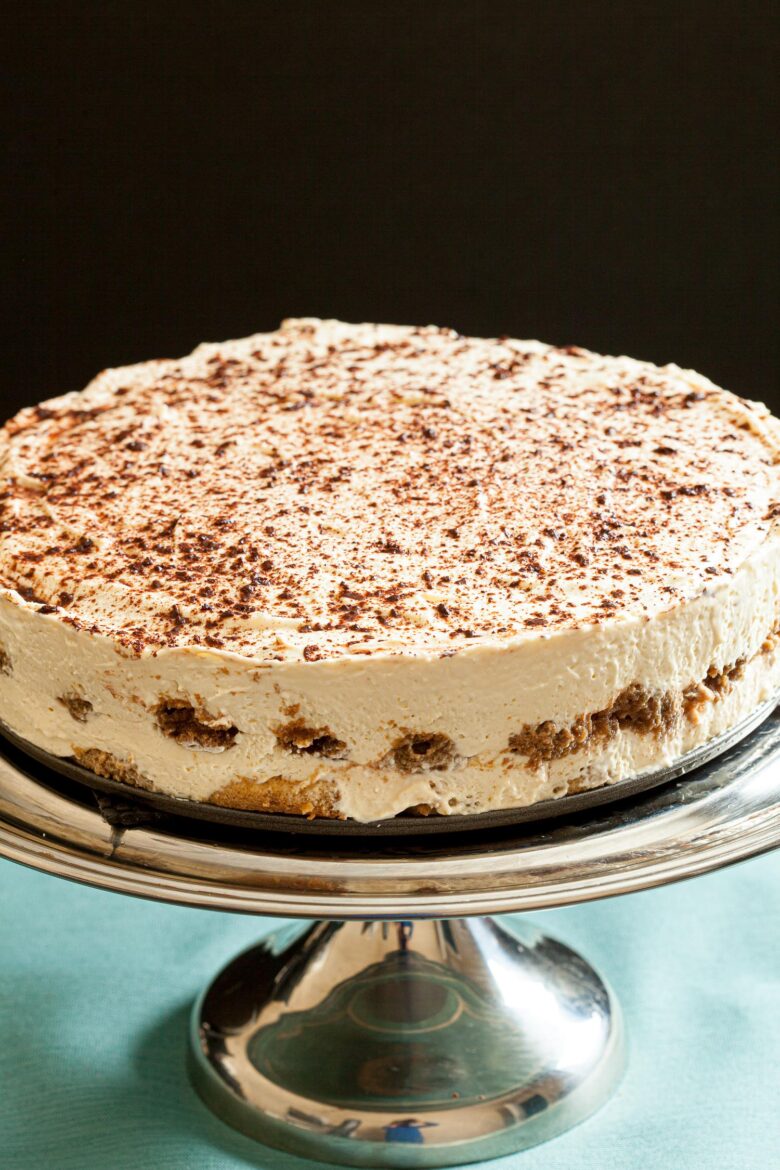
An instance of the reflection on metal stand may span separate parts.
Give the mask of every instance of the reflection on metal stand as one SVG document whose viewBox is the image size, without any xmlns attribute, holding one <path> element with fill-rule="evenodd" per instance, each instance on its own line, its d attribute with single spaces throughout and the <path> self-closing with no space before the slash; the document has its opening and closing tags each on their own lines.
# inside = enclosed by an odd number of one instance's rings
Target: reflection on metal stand
<svg viewBox="0 0 780 1170">
<path fill-rule="evenodd" d="M 319 924 L 302 928 L 281 953 L 270 939 L 240 956 L 220 974 L 197 1006 L 193 1020 L 193 1076 L 200 1094 L 224 1119 L 258 1139 L 310 1157 L 356 1165 L 449 1165 L 497 1156 L 549 1138 L 589 1115 L 609 1096 L 623 1069 L 623 1036 L 618 1008 L 608 989 L 592 968 L 570 949 L 528 927 L 485 919 L 437 921 Z"/>
</svg>

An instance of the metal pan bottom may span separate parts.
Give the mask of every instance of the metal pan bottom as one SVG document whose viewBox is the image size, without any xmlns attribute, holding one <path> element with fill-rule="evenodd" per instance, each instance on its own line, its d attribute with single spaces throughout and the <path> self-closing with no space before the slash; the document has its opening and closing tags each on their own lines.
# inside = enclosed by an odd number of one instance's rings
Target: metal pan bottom
<svg viewBox="0 0 780 1170">
<path fill-rule="evenodd" d="M 99 776 L 70 759 L 56 756 L 26 741 L 0 722 L 0 753 L 41 782 L 50 786 L 59 776 L 112 798 L 122 806 L 172 817 L 258 831 L 343 837 L 427 836 L 522 825 L 534 825 L 566 817 L 634 797 L 651 789 L 672 782 L 727 751 L 764 721 L 777 705 L 776 698 L 764 704 L 744 720 L 721 735 L 689 752 L 672 764 L 610 785 L 517 808 L 494 810 L 472 815 L 430 815 L 399 814 L 394 818 L 369 822 L 306 817 L 294 814 L 277 814 L 231 809 L 134 788 L 126 784 Z"/>
</svg>

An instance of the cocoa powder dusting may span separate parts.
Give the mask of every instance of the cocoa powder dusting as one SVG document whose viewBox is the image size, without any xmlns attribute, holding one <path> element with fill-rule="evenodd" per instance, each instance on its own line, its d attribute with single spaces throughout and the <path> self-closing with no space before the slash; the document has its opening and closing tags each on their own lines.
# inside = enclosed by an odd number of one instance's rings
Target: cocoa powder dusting
<svg viewBox="0 0 780 1170">
<path fill-rule="evenodd" d="M 467 339 L 448 329 L 357 326 L 294 320 L 277 332 L 199 349 L 187 358 L 105 371 L 84 392 L 20 412 L 3 429 L 8 455 L 0 481 L 0 582 L 55 621 L 109 636 L 131 654 L 181 646 L 211 647 L 266 661 L 303 660 L 313 664 L 356 653 L 458 653 L 487 639 L 538 636 L 632 616 L 649 617 L 695 595 L 735 569 L 776 524 L 775 449 L 757 421 L 762 411 L 681 370 L 513 339 Z"/>
</svg>

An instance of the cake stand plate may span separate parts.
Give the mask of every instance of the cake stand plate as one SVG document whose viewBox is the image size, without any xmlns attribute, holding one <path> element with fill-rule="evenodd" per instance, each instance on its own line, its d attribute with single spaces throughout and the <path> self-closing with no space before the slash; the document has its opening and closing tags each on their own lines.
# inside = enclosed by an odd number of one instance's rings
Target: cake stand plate
<svg viewBox="0 0 780 1170">
<path fill-rule="evenodd" d="M 691 877 L 780 845 L 780 719 L 770 704 L 742 727 L 745 739 L 663 787 L 553 822 L 405 838 L 287 835 L 179 819 L 130 828 L 112 827 L 100 814 L 90 791 L 7 749 L 0 759 L 0 855 L 48 872 L 112 890 L 188 905 L 323 921 L 289 925 L 232 961 L 206 990 L 193 1011 L 190 1055 L 193 1080 L 202 1097 L 225 1121 L 268 1144 L 325 1161 L 364 1166 L 443 1166 L 499 1156 L 560 1134 L 604 1104 L 623 1071 L 624 1039 L 619 1007 L 608 986 L 586 961 L 563 944 L 527 926 L 493 920 L 485 915 L 571 904 Z"/>
</svg>

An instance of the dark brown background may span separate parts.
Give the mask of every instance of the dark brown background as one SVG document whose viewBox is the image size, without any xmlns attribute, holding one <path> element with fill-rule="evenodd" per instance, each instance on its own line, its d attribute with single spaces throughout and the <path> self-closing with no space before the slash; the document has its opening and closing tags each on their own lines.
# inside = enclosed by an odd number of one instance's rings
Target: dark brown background
<svg viewBox="0 0 780 1170">
<path fill-rule="evenodd" d="M 272 328 L 284 314 L 453 325 L 476 334 L 511 333 L 692 366 L 742 393 L 775 401 L 777 372 L 777 62 L 770 21 L 775 5 L 752 3 L 619 3 L 482 0 L 228 0 L 217 2 L 14 3 L 3 3 L 3 197 L 2 404 L 5 414 L 20 404 L 80 386 L 102 366 L 185 352 L 197 343 Z"/>
</svg>

